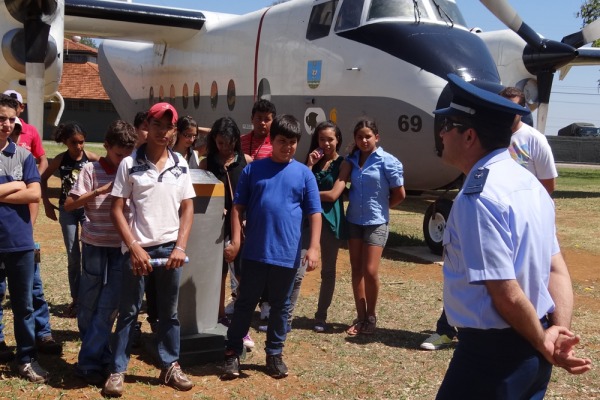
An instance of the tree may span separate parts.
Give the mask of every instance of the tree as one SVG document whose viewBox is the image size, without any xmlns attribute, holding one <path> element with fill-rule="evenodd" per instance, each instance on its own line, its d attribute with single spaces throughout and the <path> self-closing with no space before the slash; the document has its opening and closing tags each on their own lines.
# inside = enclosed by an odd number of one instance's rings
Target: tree
<svg viewBox="0 0 600 400">
<path fill-rule="evenodd" d="M 578 18 L 582 18 L 583 22 L 582 27 L 593 22 L 600 17 L 600 0 L 587 0 L 581 5 L 579 13 L 578 11 L 576 15 Z M 600 38 L 593 42 L 592 47 L 600 47 Z"/>
<path fill-rule="evenodd" d="M 97 49 L 98 47 L 98 46 L 94 40 L 90 38 L 84 37 L 82 39 L 81 37 L 80 43 L 85 45 L 89 47 Z"/>
</svg>

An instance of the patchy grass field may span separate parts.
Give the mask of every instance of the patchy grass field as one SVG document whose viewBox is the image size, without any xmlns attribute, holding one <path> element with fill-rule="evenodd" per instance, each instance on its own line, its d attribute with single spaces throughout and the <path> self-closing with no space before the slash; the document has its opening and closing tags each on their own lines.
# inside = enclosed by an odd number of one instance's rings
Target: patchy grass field
<svg viewBox="0 0 600 400">
<path fill-rule="evenodd" d="M 442 278 L 440 265 L 412 262 L 396 254 L 386 252 L 380 271 L 382 285 L 380 297 L 378 330 L 375 335 L 349 338 L 343 332 L 354 317 L 347 250 L 342 250 L 339 257 L 337 287 L 329 319 L 333 329 L 330 333 L 318 334 L 311 331 L 318 293 L 319 271 L 309 273 L 305 279 L 294 322 L 294 330 L 289 334 L 284 354 L 291 376 L 282 380 L 274 380 L 265 374 L 263 342 L 266 334 L 251 330 L 257 347 L 242 364 L 243 374 L 241 379 L 224 383 L 219 380 L 220 364 L 207 364 L 184 369 L 197 386 L 190 392 L 179 393 L 158 384 L 158 371 L 145 353 L 133 354 L 126 380 L 125 399 L 183 398 L 183 399 L 433 399 L 452 354 L 452 349 L 430 352 L 418 350 L 418 346 L 431 332 L 441 309 Z M 584 338 L 579 353 L 592 358 L 596 363 L 600 358 L 600 342 L 598 318 L 600 311 L 600 272 L 597 259 L 600 251 L 597 245 L 600 202 L 600 173 L 561 169 L 556 198 L 558 232 L 566 258 L 572 272 L 576 297 L 576 308 L 572 328 Z M 17 377 L 12 365 L 0 365 L 0 399 L 88 399 L 101 398 L 99 388 L 87 386 L 71 373 L 80 346 L 75 319 L 64 318 L 69 299 L 65 256 L 58 222 L 48 220 L 41 210 L 36 227 L 36 239 L 42 245 L 42 272 L 47 299 L 50 304 L 54 336 L 65 344 L 63 356 L 40 356 L 40 363 L 51 371 L 52 377 L 47 385 L 30 384 Z M 585 376 L 571 376 L 561 370 L 555 370 L 547 395 L 548 399 L 600 399 L 600 374 L 597 367 Z M 401 243 L 419 245 L 423 243 L 421 231 L 422 216 L 431 198 L 410 198 L 392 213 L 392 226 Z M 8 345 L 14 345 L 12 314 L 6 310 L 4 322 Z M 89 146 L 91 150 L 102 154 L 102 148 Z M 149 337 L 149 327 L 144 322 L 145 337 Z M 53 178 L 50 186 L 57 187 L 59 179 Z"/>
</svg>

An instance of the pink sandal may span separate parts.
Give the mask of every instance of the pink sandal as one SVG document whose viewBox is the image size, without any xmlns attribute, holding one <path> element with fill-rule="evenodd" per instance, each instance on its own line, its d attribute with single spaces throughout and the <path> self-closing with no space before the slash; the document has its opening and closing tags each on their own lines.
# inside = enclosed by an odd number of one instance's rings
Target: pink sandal
<svg viewBox="0 0 600 400">
<path fill-rule="evenodd" d="M 346 334 L 350 336 L 355 336 L 361 333 L 363 329 L 364 323 L 364 321 L 357 319 L 355 319 L 352 323 L 350 327 L 346 330 Z"/>
</svg>

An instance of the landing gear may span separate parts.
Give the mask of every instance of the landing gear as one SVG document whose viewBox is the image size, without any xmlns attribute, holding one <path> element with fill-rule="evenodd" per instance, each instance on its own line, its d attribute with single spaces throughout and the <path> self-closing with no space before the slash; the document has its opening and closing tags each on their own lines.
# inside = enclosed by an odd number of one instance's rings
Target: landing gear
<svg viewBox="0 0 600 400">
<path fill-rule="evenodd" d="M 423 232 L 426 243 L 433 253 L 441 256 L 443 252 L 443 237 L 446 224 L 452 205 L 452 201 L 444 198 L 440 198 L 430 205 L 426 211 L 423 223 Z"/>
</svg>

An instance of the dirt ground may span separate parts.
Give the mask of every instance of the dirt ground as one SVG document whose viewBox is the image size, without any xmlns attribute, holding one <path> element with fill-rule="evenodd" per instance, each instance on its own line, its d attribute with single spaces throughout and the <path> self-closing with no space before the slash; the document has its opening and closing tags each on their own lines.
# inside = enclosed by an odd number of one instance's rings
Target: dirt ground
<svg viewBox="0 0 600 400">
<path fill-rule="evenodd" d="M 432 331 L 441 306 L 442 269 L 439 265 L 415 261 L 386 250 L 380 273 L 383 285 L 382 295 L 404 300 L 397 288 L 409 286 L 429 291 L 432 302 L 426 306 L 421 320 L 402 330 L 390 325 L 401 323 L 392 321 L 382 323 L 380 340 L 363 342 L 346 340 L 343 331 L 352 318 L 351 308 L 346 315 L 331 316 L 333 334 L 321 336 L 323 344 L 315 347 L 311 330 L 314 308 L 300 308 L 286 346 L 286 358 L 290 367 L 290 375 L 287 379 L 276 381 L 266 375 L 264 367 L 264 351 L 260 349 L 264 334 L 251 330 L 257 346 L 250 359 L 244 362 L 244 378 L 229 382 L 219 382 L 220 365 L 212 364 L 192 367 L 185 370 L 197 386 L 190 392 L 179 393 L 158 384 L 158 372 L 145 352 L 134 352 L 126 379 L 126 399 L 182 398 L 189 399 L 204 399 L 337 398 L 336 392 L 324 391 L 322 379 L 310 378 L 316 363 L 325 363 L 324 372 L 328 361 L 336 357 L 335 352 L 362 351 L 349 346 L 363 345 L 381 352 L 396 351 L 396 336 L 408 336 L 399 352 L 404 368 L 418 368 L 438 380 L 424 384 L 427 388 L 410 387 L 404 396 L 381 393 L 351 393 L 348 398 L 431 398 L 440 382 L 452 350 L 432 353 L 417 350 L 418 344 Z M 99 389 L 87 386 L 71 374 L 80 344 L 75 320 L 66 318 L 65 311 L 69 300 L 64 262 L 64 249 L 58 223 L 46 219 L 42 209 L 36 229 L 36 240 L 41 242 L 43 255 L 42 274 L 51 311 L 54 336 L 65 344 L 62 357 L 40 355 L 40 362 L 49 369 L 54 376 L 48 385 L 31 385 L 17 378 L 10 365 L 0 366 L 0 398 L 55 398 L 66 399 L 101 398 Z M 600 270 L 598 266 L 598 255 L 578 249 L 563 248 L 563 252 L 571 273 L 576 295 L 576 315 L 598 316 L 600 309 L 597 292 L 600 287 Z M 357 360 L 350 359 L 343 366 L 357 375 L 341 379 L 334 375 L 330 384 L 335 387 L 337 379 L 344 382 L 339 385 L 348 385 L 366 375 L 371 376 L 378 367 L 369 364 L 364 355 Z M 338 260 L 338 285 L 335 293 L 344 293 L 345 299 L 351 298 L 348 250 L 341 249 Z M 300 303 L 307 302 L 313 307 L 319 290 L 320 278 L 318 271 L 307 274 L 303 282 Z M 12 336 L 12 318 L 9 311 L 5 315 L 5 330 L 8 342 L 14 344 Z M 562 379 L 558 393 L 572 393 L 566 396 L 558 395 L 554 398 L 582 398 L 570 389 L 563 389 Z M 594 394 L 584 398 L 600 398 L 597 385 Z M 149 326 L 143 324 L 144 335 L 149 337 Z M 329 351 L 328 344 L 342 347 Z M 598 354 L 597 340 L 591 349 Z M 597 323 L 594 328 L 581 327 L 597 333 Z M 415 380 L 413 373 L 402 379 Z M 389 314 L 395 315 L 393 300 L 391 307 Z M 398 301 L 399 307 L 407 307 L 406 303 Z M 417 367 L 410 367 L 409 362 L 417 363 Z"/>
</svg>

